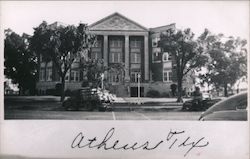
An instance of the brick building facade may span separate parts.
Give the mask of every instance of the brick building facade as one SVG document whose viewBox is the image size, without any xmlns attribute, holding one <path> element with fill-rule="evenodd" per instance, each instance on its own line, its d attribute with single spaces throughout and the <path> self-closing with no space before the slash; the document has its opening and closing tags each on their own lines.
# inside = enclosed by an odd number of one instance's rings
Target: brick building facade
<svg viewBox="0 0 250 159">
<path fill-rule="evenodd" d="M 105 66 L 108 66 L 119 63 L 124 63 L 125 69 L 125 73 L 119 74 L 112 72 L 106 72 L 104 77 L 109 86 L 108 88 L 110 91 L 118 96 L 137 96 L 137 88 L 138 74 L 141 74 L 141 95 L 145 96 L 148 91 L 152 90 L 156 90 L 162 93 L 170 93 L 170 85 L 176 83 L 175 70 L 175 65 L 173 57 L 168 53 L 163 51 L 157 44 L 160 39 L 160 34 L 165 31 L 171 28 L 175 28 L 175 24 L 174 24 L 148 29 L 118 13 L 115 13 L 105 18 L 104 18 L 89 26 L 91 32 L 97 36 L 97 44 L 91 49 L 90 58 L 102 58 Z M 39 92 L 44 93 L 49 89 L 53 89 L 57 83 L 60 83 L 60 79 L 56 72 L 52 62 L 44 63 L 41 56 L 40 63 L 40 67 L 39 80 L 37 84 L 37 88 Z M 65 88 L 72 90 L 80 88 L 82 84 L 83 76 L 79 68 L 80 66 L 79 60 L 76 60 L 66 76 L 66 83 Z M 186 91 L 191 91 L 192 85 L 191 79 L 187 78 L 183 85 Z"/>
</svg>

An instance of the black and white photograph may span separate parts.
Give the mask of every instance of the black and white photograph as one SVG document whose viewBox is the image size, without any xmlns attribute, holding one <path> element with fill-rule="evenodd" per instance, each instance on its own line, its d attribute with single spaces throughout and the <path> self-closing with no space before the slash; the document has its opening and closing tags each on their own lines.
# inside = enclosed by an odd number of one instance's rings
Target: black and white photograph
<svg viewBox="0 0 250 159">
<path fill-rule="evenodd" d="M 193 5 L 178 8 L 159 6 L 153 8 L 146 6 L 139 9 L 132 4 L 117 3 L 107 11 L 106 7 L 100 8 L 101 3 L 78 2 L 67 7 L 57 2 L 60 12 L 55 14 L 55 9 L 51 2 L 30 8 L 32 2 L 25 2 L 18 5 L 5 5 L 9 8 L 6 15 L 11 17 L 20 12 L 21 17 L 17 16 L 10 19 L 3 18 L 4 26 L 4 119 L 61 119 L 84 120 L 231 120 L 247 120 L 247 46 L 248 42 L 247 23 L 240 18 L 247 13 L 242 11 L 236 13 L 225 10 L 226 17 L 220 17 L 210 8 L 193 7 L 199 11 L 191 12 Z M 240 9 L 240 6 L 230 6 L 230 1 L 228 6 L 219 6 L 217 10 L 224 9 Z M 190 11 L 184 15 L 178 15 L 180 8 L 181 9 Z M 107 6 L 112 6 L 113 2 L 108 2 Z M 76 4 L 89 4 L 81 7 Z M 36 7 L 43 13 L 39 14 Z M 91 12 L 96 8 L 97 12 Z"/>
<path fill-rule="evenodd" d="M 85 123 L 90 136 L 94 128 L 102 130 L 95 135 L 101 134 L 104 138 L 84 136 L 84 132 L 74 134 L 71 143 L 71 150 L 86 148 L 102 150 L 94 158 L 110 158 L 110 149 L 115 150 L 115 154 L 112 158 L 143 158 L 134 156 L 131 152 L 140 149 L 138 153 L 142 155 L 145 150 L 148 158 L 154 158 L 149 152 L 159 148 L 160 153 L 155 158 L 162 158 L 163 152 L 162 145 L 166 144 L 166 149 L 175 149 L 181 157 L 172 155 L 172 158 L 211 158 L 213 150 L 222 158 L 234 158 L 238 155 L 230 152 L 230 148 L 222 148 L 215 150 L 216 146 L 212 147 L 205 135 L 209 134 L 209 130 L 218 127 L 222 134 L 233 128 L 227 129 L 216 125 L 226 122 L 231 123 L 235 127 L 239 127 L 237 134 L 240 138 L 234 145 L 232 140 L 231 149 L 241 144 L 246 144 L 239 150 L 239 156 L 245 159 L 249 157 L 249 151 L 245 150 L 249 146 L 248 131 L 244 125 L 248 125 L 248 75 L 249 29 L 249 1 L 71 1 L 0 1 L 0 20 L 2 43 L 1 72 L 1 79 L 4 84 L 1 110 L 2 120 L 10 130 L 14 129 L 16 133 L 23 127 L 22 136 L 30 129 L 36 132 L 31 126 L 38 122 L 45 127 L 44 122 L 53 123 L 58 126 L 54 129 L 63 133 L 68 140 L 69 128 L 76 129 L 75 123 L 81 122 Z M 146 141 L 141 137 L 144 142 L 133 141 L 126 143 L 122 132 L 127 129 L 130 136 L 137 136 L 146 127 L 154 136 L 154 142 Z M 57 157 L 62 158 L 64 148 L 58 150 L 54 149 L 60 155 L 49 155 L 52 150 L 45 147 L 43 155 L 38 155 L 39 150 L 34 148 L 35 156 L 29 155 L 30 150 L 24 151 L 24 156 L 31 157 Z M 164 123 L 178 123 L 166 133 L 166 140 L 157 141 L 156 129 L 160 129 Z M 198 129 L 185 139 L 181 137 L 174 140 L 173 136 L 188 135 L 187 131 L 178 127 L 180 122 L 187 130 L 193 131 L 190 124 L 194 123 L 202 127 L 199 135 Z M 202 151 L 208 147 L 210 156 L 202 155 Z M 0 146 L 12 145 L 6 139 Z M 122 140 L 113 142 L 120 132 Z M 63 158 L 71 158 L 68 149 Z M 94 151 L 86 156 L 80 157 L 91 158 Z M 1 150 L 10 153 L 11 147 Z M 17 127 L 11 124 L 16 122 L 21 124 Z M 15 144 L 15 152 L 21 152 Z M 105 126 L 115 124 L 118 128 Z M 2 132 L 8 138 L 16 135 L 8 135 Z M 120 149 L 126 151 L 123 157 Z M 51 144 L 56 145 L 53 141 L 57 139 L 53 137 Z M 206 123 L 210 128 L 205 131 Z M 234 129 L 227 137 L 238 129 Z M 141 127 L 140 123 L 147 125 Z M 47 134 L 43 129 L 41 133 Z M 65 127 L 61 123 L 66 122 Z M 229 155 L 225 155 L 224 149 Z M 42 142 L 38 139 L 37 144 Z M 50 125 L 49 130 L 53 131 Z M 104 156 L 100 155 L 105 151 Z"/>
</svg>

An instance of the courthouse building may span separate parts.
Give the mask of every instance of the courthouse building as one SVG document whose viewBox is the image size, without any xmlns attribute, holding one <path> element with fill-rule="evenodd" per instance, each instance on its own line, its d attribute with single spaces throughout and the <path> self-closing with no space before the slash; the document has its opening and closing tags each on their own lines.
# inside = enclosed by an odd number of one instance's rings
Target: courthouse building
<svg viewBox="0 0 250 159">
<path fill-rule="evenodd" d="M 176 66 L 173 58 L 168 52 L 164 52 L 163 49 L 158 46 L 158 42 L 160 39 L 160 34 L 171 28 L 175 28 L 175 24 L 168 25 L 154 28 L 147 28 L 137 23 L 118 13 L 115 13 L 98 21 L 89 26 L 90 31 L 97 36 L 97 44 L 91 49 L 90 56 L 92 58 L 102 58 L 105 66 L 110 66 L 119 63 L 124 63 L 124 73 L 110 72 L 105 72 L 105 88 L 118 96 L 130 96 L 134 97 L 137 96 L 138 90 L 138 74 L 140 74 L 141 95 L 145 96 L 149 90 L 156 90 L 163 94 L 167 94 L 171 91 L 170 87 L 172 84 L 176 84 L 176 79 L 174 71 Z M 60 83 L 60 79 L 57 74 L 52 62 L 45 64 L 41 57 L 40 62 L 40 67 L 39 80 L 37 84 L 37 89 L 42 93 L 46 93 L 46 90 L 55 88 L 55 84 Z M 66 76 L 66 89 L 72 90 L 80 88 L 82 85 L 83 75 L 80 71 L 79 60 L 76 60 Z M 183 86 L 187 92 L 191 91 L 192 81 L 189 77 L 185 79 Z M 61 25 L 56 23 L 53 25 Z"/>
</svg>

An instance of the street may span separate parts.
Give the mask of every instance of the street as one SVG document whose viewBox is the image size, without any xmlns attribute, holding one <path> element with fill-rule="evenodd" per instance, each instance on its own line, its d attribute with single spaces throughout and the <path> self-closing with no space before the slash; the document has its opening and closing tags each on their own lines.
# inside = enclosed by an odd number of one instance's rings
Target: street
<svg viewBox="0 0 250 159">
<path fill-rule="evenodd" d="M 114 112 L 115 111 L 109 112 L 97 112 L 75 111 L 47 111 L 27 110 L 10 110 L 5 112 L 5 119 L 49 119 L 47 120 L 53 119 L 74 120 L 198 120 L 199 116 L 200 116 L 201 112 L 189 112 L 173 111 L 167 112 L 169 111 L 157 112 L 138 111 L 134 111 Z"/>
<path fill-rule="evenodd" d="M 135 99 L 124 99 L 127 101 L 123 103 L 116 103 L 111 105 L 112 109 L 107 110 L 106 112 L 92 111 L 66 111 L 61 105 L 59 101 L 59 97 L 47 96 L 42 97 L 40 96 L 21 97 L 18 96 L 14 97 L 5 97 L 4 116 L 5 119 L 23 119 L 27 120 L 31 119 L 66 120 L 197 120 L 202 112 L 189 112 L 181 110 L 183 104 L 179 103 L 173 103 L 174 99 L 146 99 L 143 101 L 154 101 L 159 105 L 150 104 L 136 105 L 132 105 L 128 102 L 134 102 Z"/>
</svg>

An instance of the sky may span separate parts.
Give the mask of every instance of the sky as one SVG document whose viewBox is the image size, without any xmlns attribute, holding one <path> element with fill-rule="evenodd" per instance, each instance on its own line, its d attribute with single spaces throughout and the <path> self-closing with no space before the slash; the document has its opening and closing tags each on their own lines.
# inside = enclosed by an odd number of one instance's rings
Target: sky
<svg viewBox="0 0 250 159">
<path fill-rule="evenodd" d="M 222 33 L 227 36 L 231 36 L 240 37 L 249 40 L 249 1 L 134 1 L 136 2 L 128 1 L 73 1 L 26 1 L 22 2 L 14 1 L 1 1 L 0 12 L 1 10 L 1 24 L 4 29 L 10 28 L 18 34 L 27 33 L 31 35 L 33 34 L 33 28 L 36 27 L 44 20 L 51 23 L 58 21 L 68 24 L 72 24 L 76 25 L 81 22 L 91 24 L 115 12 L 118 12 L 130 19 L 148 28 L 156 27 L 173 23 L 176 23 L 176 27 L 179 29 L 189 28 L 198 36 L 207 28 L 214 34 Z"/>
</svg>

